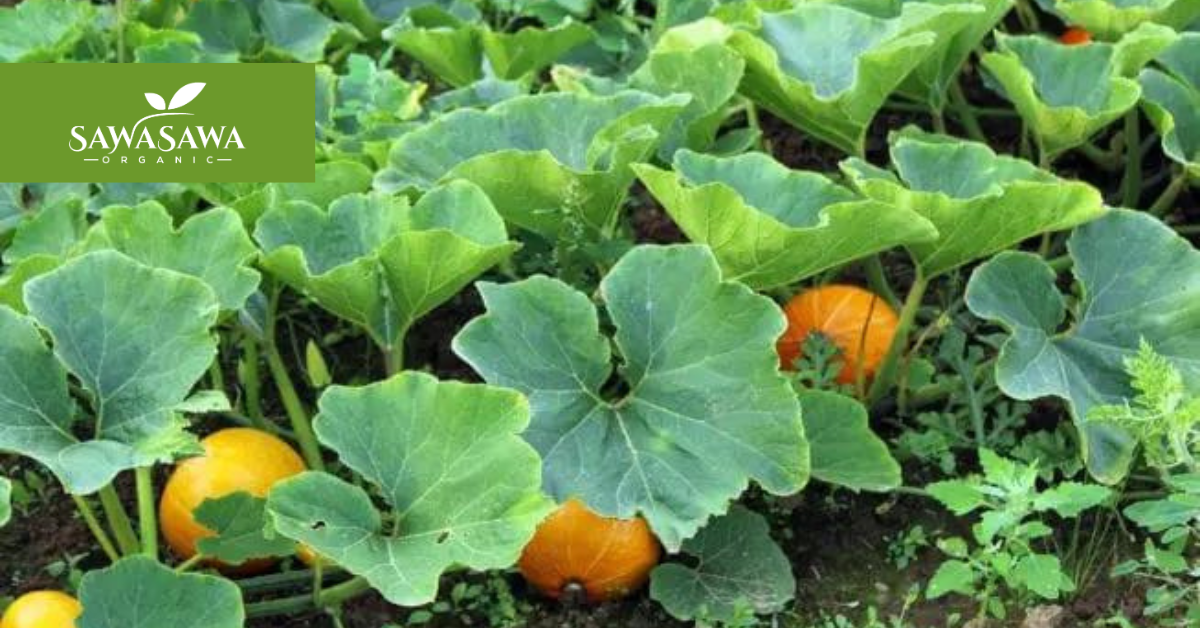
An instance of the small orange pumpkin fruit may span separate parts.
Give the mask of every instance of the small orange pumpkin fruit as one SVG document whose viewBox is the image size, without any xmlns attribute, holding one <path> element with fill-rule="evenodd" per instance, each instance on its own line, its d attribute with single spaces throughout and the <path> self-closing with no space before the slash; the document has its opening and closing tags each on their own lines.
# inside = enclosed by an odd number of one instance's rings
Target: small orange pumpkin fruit
<svg viewBox="0 0 1200 628">
<path fill-rule="evenodd" d="M 63 592 L 54 590 L 40 590 L 26 593 L 17 598 L 6 610 L 0 621 L 0 628 L 76 628 L 75 620 L 82 612 L 82 607 L 77 599 Z"/>
<path fill-rule="evenodd" d="M 782 368 L 790 370 L 801 355 L 802 345 L 810 333 L 818 332 L 826 336 L 841 352 L 842 367 L 837 378 L 839 383 L 850 384 L 855 383 L 860 363 L 865 378 L 870 379 L 891 346 L 898 324 L 898 316 L 885 300 L 866 290 L 852 285 L 831 284 L 806 290 L 793 297 L 783 308 L 789 325 L 776 344 Z"/>
<path fill-rule="evenodd" d="M 192 512 L 206 500 L 242 491 L 257 497 L 265 497 L 275 482 L 305 471 L 305 464 L 299 454 L 286 442 L 266 432 L 249 428 L 231 428 L 218 431 L 203 440 L 204 455 L 188 459 L 178 464 L 163 490 L 159 506 L 160 525 L 167 543 L 179 557 L 186 559 L 196 555 L 198 540 L 214 534 L 194 520 Z M 270 567 L 272 560 L 253 560 L 230 570 L 240 574 L 260 572 Z"/>
<path fill-rule="evenodd" d="M 1089 31 L 1080 27 L 1069 27 L 1059 36 L 1059 42 L 1065 45 L 1079 45 L 1091 43 L 1092 37 Z"/>
<path fill-rule="evenodd" d="M 532 540 L 525 546 L 518 568 L 527 581 L 548 597 L 557 599 L 581 589 L 589 602 L 595 603 L 619 598 L 643 586 L 660 557 L 662 549 L 643 518 L 621 519 L 604 517 L 592 512 L 580 500 L 570 499 L 540 524 Z"/>
</svg>

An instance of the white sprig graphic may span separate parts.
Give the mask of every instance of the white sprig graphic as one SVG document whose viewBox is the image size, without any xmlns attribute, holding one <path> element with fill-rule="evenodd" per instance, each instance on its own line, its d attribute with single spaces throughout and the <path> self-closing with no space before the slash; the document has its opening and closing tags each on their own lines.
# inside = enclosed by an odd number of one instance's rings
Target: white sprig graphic
<svg viewBox="0 0 1200 628">
<path fill-rule="evenodd" d="M 153 93 L 144 93 L 149 104 L 155 109 L 160 111 L 165 110 L 174 110 L 182 107 L 189 103 L 198 96 L 206 84 L 204 83 L 190 83 L 180 88 L 173 96 L 168 107 L 160 95 Z"/>
</svg>

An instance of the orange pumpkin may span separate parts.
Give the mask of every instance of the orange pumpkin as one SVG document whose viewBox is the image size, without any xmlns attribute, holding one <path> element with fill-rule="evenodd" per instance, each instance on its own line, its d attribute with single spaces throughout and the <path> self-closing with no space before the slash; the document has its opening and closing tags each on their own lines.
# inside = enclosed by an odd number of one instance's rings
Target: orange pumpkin
<svg viewBox="0 0 1200 628">
<path fill-rule="evenodd" d="M 52 590 L 40 590 L 27 593 L 19 597 L 8 607 L 0 620 L 0 628 L 75 628 L 76 624 L 75 620 L 82 612 L 82 607 L 77 599 L 63 592 Z"/>
<path fill-rule="evenodd" d="M 1091 43 L 1092 39 L 1090 32 L 1083 28 L 1077 27 L 1069 27 L 1059 36 L 1059 42 L 1065 45 L 1079 45 Z"/>
<path fill-rule="evenodd" d="M 174 552 L 186 560 L 197 553 L 196 543 L 199 539 L 212 536 L 213 532 L 193 520 L 192 512 L 206 500 L 242 491 L 264 498 L 274 483 L 304 471 L 305 465 L 301 457 L 290 445 L 269 433 L 249 428 L 232 428 L 219 431 L 202 440 L 205 455 L 185 460 L 178 465 L 165 486 L 159 503 L 159 516 L 164 537 Z M 269 568 L 274 562 L 269 560 L 254 560 L 239 566 L 235 571 L 240 574 L 255 573 Z"/>
<path fill-rule="evenodd" d="M 660 557 L 660 546 L 644 520 L 640 518 L 626 520 L 603 517 L 592 512 L 580 501 L 571 499 L 540 524 L 533 538 L 524 549 L 518 566 L 525 579 L 547 596 L 557 599 L 581 588 L 590 602 L 600 602 L 619 598 L 643 586 Z"/>
<path fill-rule="evenodd" d="M 897 314 L 883 299 L 868 291 L 855 286 L 835 284 L 808 289 L 793 297 L 783 308 L 789 325 L 776 344 L 782 368 L 790 370 L 801 355 L 802 345 L 810 333 L 820 332 L 840 349 L 843 366 L 836 379 L 843 384 L 854 384 L 860 364 L 865 378 L 869 379 L 873 375 L 892 343 L 898 323 Z"/>
</svg>

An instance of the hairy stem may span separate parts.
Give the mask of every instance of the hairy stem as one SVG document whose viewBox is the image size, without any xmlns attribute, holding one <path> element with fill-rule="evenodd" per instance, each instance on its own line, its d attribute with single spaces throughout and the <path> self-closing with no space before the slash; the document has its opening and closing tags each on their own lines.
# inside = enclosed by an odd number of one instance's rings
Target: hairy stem
<svg viewBox="0 0 1200 628">
<path fill-rule="evenodd" d="M 140 549 L 140 544 L 129 517 L 112 484 L 110 483 L 100 490 L 98 496 L 110 528 L 123 555 L 127 556 L 138 553 Z"/>
<path fill-rule="evenodd" d="M 152 466 L 135 468 L 135 476 L 140 535 L 143 554 L 153 559 L 158 560 L 158 538 L 154 488 L 152 474 Z"/>
<path fill-rule="evenodd" d="M 1136 106 L 1126 114 L 1125 119 L 1124 139 L 1125 145 L 1125 168 L 1122 183 L 1122 201 L 1124 206 L 1130 208 L 1136 208 L 1140 199 L 1142 191 L 1142 159 L 1139 151 L 1140 139 L 1140 112 Z"/>
<path fill-rule="evenodd" d="M 290 376 L 279 352 L 276 340 L 276 322 L 280 289 L 276 288 L 273 292 L 269 302 L 264 344 L 268 366 L 304 458 L 311 469 L 321 471 L 325 468 L 318 443 L 311 427 L 311 420 L 301 401 Z"/>
<path fill-rule="evenodd" d="M 120 559 L 120 555 L 109 536 L 105 531 L 100 523 L 92 506 L 84 497 L 76 495 L 71 496 L 82 518 L 104 553 L 111 562 L 115 562 Z"/>
<path fill-rule="evenodd" d="M 868 396 L 868 406 L 875 406 L 894 384 L 901 357 L 908 342 L 908 337 L 928 285 L 928 280 L 918 266 L 915 277 L 902 307 L 894 338 L 877 371 Z"/>
</svg>

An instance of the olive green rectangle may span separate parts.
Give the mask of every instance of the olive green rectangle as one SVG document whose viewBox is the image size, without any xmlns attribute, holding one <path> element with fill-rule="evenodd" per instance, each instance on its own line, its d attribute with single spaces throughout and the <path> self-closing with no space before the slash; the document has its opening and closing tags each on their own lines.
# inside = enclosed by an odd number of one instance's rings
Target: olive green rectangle
<svg viewBox="0 0 1200 628">
<path fill-rule="evenodd" d="M 310 64 L 0 64 L 0 84 L 6 97 L 0 99 L 0 182 L 311 182 L 315 179 L 314 152 L 315 70 Z"/>
</svg>

